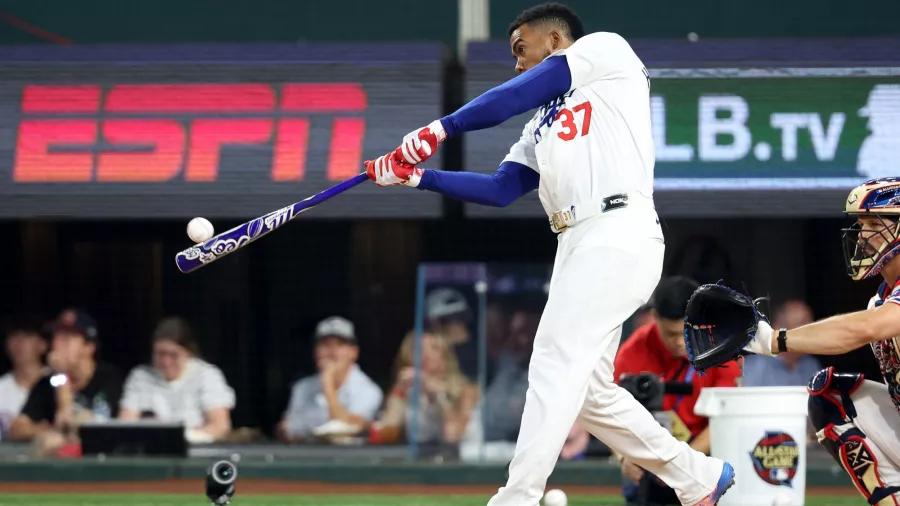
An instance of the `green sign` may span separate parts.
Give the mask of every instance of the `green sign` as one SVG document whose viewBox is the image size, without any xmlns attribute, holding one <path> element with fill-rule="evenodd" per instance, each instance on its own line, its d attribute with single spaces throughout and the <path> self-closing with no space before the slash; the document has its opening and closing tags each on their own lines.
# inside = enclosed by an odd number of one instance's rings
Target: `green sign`
<svg viewBox="0 0 900 506">
<path fill-rule="evenodd" d="M 704 180 L 721 187 L 753 185 L 763 187 L 794 186 L 790 180 L 816 178 L 819 187 L 845 187 L 865 179 L 900 175 L 900 76 L 760 77 L 667 77 L 663 70 L 652 81 L 651 102 L 656 154 L 656 186 L 660 189 L 684 187 L 696 188 Z"/>
</svg>

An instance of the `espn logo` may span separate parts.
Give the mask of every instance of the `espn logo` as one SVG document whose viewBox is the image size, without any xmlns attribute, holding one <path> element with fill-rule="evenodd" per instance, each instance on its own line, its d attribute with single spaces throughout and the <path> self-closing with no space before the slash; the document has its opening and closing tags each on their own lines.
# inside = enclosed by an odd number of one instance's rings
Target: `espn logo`
<svg viewBox="0 0 900 506">
<path fill-rule="evenodd" d="M 273 182 L 301 181 L 306 171 L 311 115 L 340 115 L 331 119 L 330 139 L 325 170 L 328 180 L 343 180 L 360 173 L 365 125 L 365 120 L 359 115 L 367 109 L 367 98 L 363 87 L 356 83 L 301 84 L 291 83 L 276 88 L 267 84 L 158 84 L 116 85 L 105 91 L 98 85 L 51 86 L 31 85 L 24 88 L 21 101 L 23 118 L 20 122 L 12 174 L 15 182 L 165 182 L 180 177 L 189 182 L 212 182 L 218 179 L 221 148 L 228 145 L 263 145 L 272 151 L 269 177 Z"/>
</svg>

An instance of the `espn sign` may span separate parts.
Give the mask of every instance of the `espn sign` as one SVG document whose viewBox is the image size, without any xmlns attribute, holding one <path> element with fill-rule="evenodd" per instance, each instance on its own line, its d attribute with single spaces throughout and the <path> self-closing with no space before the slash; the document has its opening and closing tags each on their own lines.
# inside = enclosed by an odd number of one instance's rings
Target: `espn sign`
<svg viewBox="0 0 900 506">
<path fill-rule="evenodd" d="M 116 85 L 105 90 L 99 85 L 31 85 L 24 88 L 21 99 L 22 118 L 19 125 L 12 176 L 15 182 L 164 182 L 179 178 L 189 182 L 212 182 L 217 180 L 221 148 L 228 145 L 263 145 L 273 150 L 269 179 L 274 182 L 302 181 L 306 171 L 311 115 L 332 115 L 326 170 L 328 180 L 348 179 L 361 171 L 365 121 L 361 114 L 368 108 L 365 90 L 358 83 L 289 83 L 274 87 L 268 84 L 130 84 Z"/>
</svg>

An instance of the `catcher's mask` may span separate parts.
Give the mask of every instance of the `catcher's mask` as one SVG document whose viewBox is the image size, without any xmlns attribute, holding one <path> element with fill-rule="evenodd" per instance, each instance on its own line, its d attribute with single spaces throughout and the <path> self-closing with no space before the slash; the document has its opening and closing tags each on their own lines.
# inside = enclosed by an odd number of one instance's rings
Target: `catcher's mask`
<svg viewBox="0 0 900 506">
<path fill-rule="evenodd" d="M 868 181 L 852 190 L 846 200 L 845 215 L 857 218 L 870 218 L 865 225 L 859 221 L 842 230 L 843 251 L 848 274 L 855 281 L 878 275 L 886 263 L 900 252 L 900 178 L 883 178 Z"/>
</svg>

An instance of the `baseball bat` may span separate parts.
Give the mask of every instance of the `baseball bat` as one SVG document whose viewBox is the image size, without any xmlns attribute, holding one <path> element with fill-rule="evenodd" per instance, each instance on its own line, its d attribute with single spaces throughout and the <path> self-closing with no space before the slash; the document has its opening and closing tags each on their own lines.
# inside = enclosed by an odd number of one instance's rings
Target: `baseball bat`
<svg viewBox="0 0 900 506">
<path fill-rule="evenodd" d="M 364 172 L 310 197 L 237 226 L 225 232 L 219 234 L 202 243 L 195 245 L 180 252 L 176 256 L 176 264 L 181 273 L 189 273 L 213 262 L 249 244 L 266 235 L 319 204 L 369 179 Z"/>
</svg>

